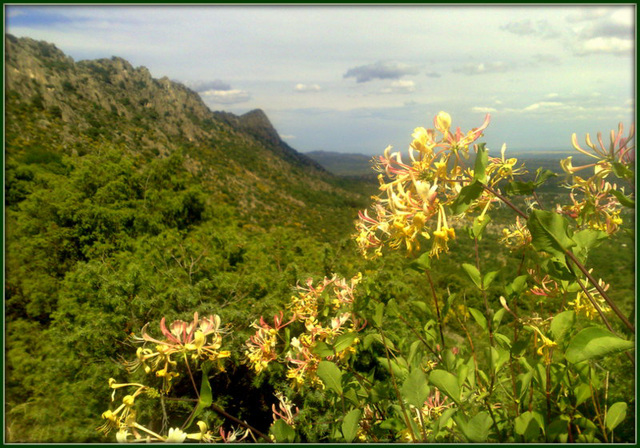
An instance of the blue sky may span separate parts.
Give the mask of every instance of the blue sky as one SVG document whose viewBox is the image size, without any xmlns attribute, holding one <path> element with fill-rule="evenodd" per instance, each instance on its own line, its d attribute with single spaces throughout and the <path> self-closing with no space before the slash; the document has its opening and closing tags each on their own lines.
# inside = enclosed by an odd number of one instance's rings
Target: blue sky
<svg viewBox="0 0 640 448">
<path fill-rule="evenodd" d="M 67 6 L 5 5 L 5 32 L 51 42 L 76 60 L 122 56 L 135 66 L 146 66 L 157 79 L 166 76 L 197 91 L 210 108 L 241 114 L 256 108 L 264 109 L 283 139 L 300 152 L 319 150 L 380 154 L 388 144 L 401 151 L 409 145 L 414 127 L 432 125 L 432 117 L 441 110 L 448 111 L 463 131 L 480 125 L 488 112 L 493 117 L 484 139 L 492 152 L 498 153 L 503 142 L 513 151 L 536 149 L 570 150 L 572 133 L 607 133 L 622 121 L 627 129 L 635 117 L 635 5 L 501 6 L 444 6 L 430 4 L 401 6 L 301 6 L 234 6 L 212 5 L 184 6 Z"/>
</svg>

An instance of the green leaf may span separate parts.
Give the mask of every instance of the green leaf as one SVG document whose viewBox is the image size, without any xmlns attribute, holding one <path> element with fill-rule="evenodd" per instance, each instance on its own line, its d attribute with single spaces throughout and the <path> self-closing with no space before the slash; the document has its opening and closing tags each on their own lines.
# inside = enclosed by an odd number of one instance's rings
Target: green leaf
<svg viewBox="0 0 640 448">
<path fill-rule="evenodd" d="M 318 365 L 317 374 L 324 383 L 326 387 L 334 391 L 341 396 L 342 393 L 342 383 L 341 385 L 342 374 L 341 370 L 333 363 L 328 361 L 321 361 Z"/>
<path fill-rule="evenodd" d="M 195 418 L 201 414 L 204 410 L 212 405 L 213 401 L 212 395 L 212 391 L 208 377 L 208 373 L 210 365 L 211 364 L 205 363 L 201 369 L 202 373 L 201 390 L 200 388 L 199 398 L 196 409 L 186 423 L 185 427 L 189 427 Z"/>
<path fill-rule="evenodd" d="M 607 233 L 603 231 L 599 230 L 589 229 L 583 229 L 572 236 L 573 241 L 575 242 L 579 248 L 583 248 L 589 250 L 599 246 L 602 241 L 607 239 L 608 237 Z"/>
<path fill-rule="evenodd" d="M 488 151 L 485 143 L 480 143 L 477 147 L 477 152 L 474 167 L 474 180 L 478 182 L 485 183 L 487 179 L 486 170 L 488 163 Z"/>
<path fill-rule="evenodd" d="M 334 343 L 333 346 L 336 353 L 339 353 L 344 350 L 351 346 L 357 336 L 356 333 L 350 332 L 351 333 L 346 333 L 339 336 Z"/>
<path fill-rule="evenodd" d="M 502 308 L 501 308 L 497 311 L 496 311 L 493 317 L 492 321 L 494 330 L 498 329 L 499 326 L 505 313 L 506 313 L 506 309 Z"/>
<path fill-rule="evenodd" d="M 549 179 L 553 177 L 557 177 L 557 174 L 548 169 L 544 169 L 541 167 L 537 169 L 536 174 L 535 182 L 536 188 L 544 183 Z"/>
<path fill-rule="evenodd" d="M 527 224 L 532 236 L 532 244 L 537 250 L 546 252 L 554 256 L 560 260 L 564 260 L 564 253 L 571 247 L 576 245 L 569 235 L 569 228 L 567 220 L 562 216 L 556 213 L 539 210 L 533 210 L 530 215 Z"/>
<path fill-rule="evenodd" d="M 363 343 L 364 348 L 367 349 L 370 347 L 373 342 L 379 342 L 382 346 L 386 341 L 386 345 L 391 349 L 394 349 L 395 347 L 392 341 L 387 338 L 383 341 L 383 339 L 381 335 L 377 333 L 372 333 L 367 335 L 366 335 L 364 340 Z"/>
<path fill-rule="evenodd" d="M 451 210 L 453 215 L 457 215 L 462 213 L 469 208 L 473 201 L 480 197 L 481 194 L 484 189 L 482 183 L 475 181 L 472 183 L 462 188 L 458 196 L 454 201 L 451 206 Z"/>
<path fill-rule="evenodd" d="M 469 307 L 467 308 L 469 312 L 474 318 L 478 324 L 484 331 L 488 331 L 487 319 L 486 318 L 480 311 L 474 308 Z"/>
<path fill-rule="evenodd" d="M 490 347 L 491 365 L 494 371 L 494 372 L 498 372 L 503 365 L 509 360 L 510 355 L 510 351 L 497 347 Z"/>
<path fill-rule="evenodd" d="M 526 373 L 519 374 L 517 377 L 517 399 L 522 400 L 525 395 L 529 390 L 530 384 L 534 373 L 532 369 Z"/>
<path fill-rule="evenodd" d="M 568 361 L 575 364 L 587 360 L 595 359 L 625 351 L 634 348 L 634 342 L 620 338 L 609 331 L 596 327 L 589 327 L 579 332 L 570 342 L 564 355 Z"/>
<path fill-rule="evenodd" d="M 313 353 L 323 358 L 325 357 L 332 356 L 335 354 L 333 350 L 328 344 L 323 341 L 319 341 L 312 350 L 312 354 Z"/>
<path fill-rule="evenodd" d="M 591 397 L 592 393 L 591 388 L 588 384 L 584 383 L 580 383 L 579 385 L 574 388 L 574 394 L 576 398 L 576 406 L 578 406 L 584 402 Z"/>
<path fill-rule="evenodd" d="M 491 220 L 491 217 L 488 215 L 482 215 L 484 216 L 479 216 L 475 218 L 472 227 L 472 234 L 480 241 L 485 228 Z"/>
<path fill-rule="evenodd" d="M 441 430 L 446 426 L 448 422 L 451 418 L 454 413 L 457 412 L 457 408 L 449 408 L 444 411 L 440 417 L 438 421 L 438 429 Z"/>
<path fill-rule="evenodd" d="M 570 311 L 565 311 L 555 316 L 552 321 L 550 325 L 550 330 L 554 340 L 557 343 L 561 343 L 566 335 L 570 332 L 576 320 L 576 315 L 574 310 L 568 310 Z"/>
<path fill-rule="evenodd" d="M 535 189 L 536 185 L 532 182 L 513 181 L 508 183 L 505 188 L 505 192 L 508 196 L 519 195 L 528 195 L 532 194 Z"/>
<path fill-rule="evenodd" d="M 512 283 L 506 286 L 506 291 L 508 295 L 517 294 L 523 292 L 527 285 L 527 281 L 528 275 L 524 274 L 517 277 L 512 281 Z"/>
<path fill-rule="evenodd" d="M 526 442 L 536 441 L 539 434 L 544 427 L 544 419 L 542 415 L 536 412 L 527 411 L 518 416 L 514 421 L 514 429 L 517 434 L 523 436 Z"/>
<path fill-rule="evenodd" d="M 387 302 L 386 307 L 386 315 L 390 317 L 394 317 L 398 315 L 398 308 L 397 303 L 395 299 L 391 299 Z"/>
<path fill-rule="evenodd" d="M 463 268 L 470 278 L 478 288 L 478 289 L 482 290 L 481 277 L 480 273 L 477 268 L 473 265 L 466 263 L 462 263 L 462 268 Z"/>
<path fill-rule="evenodd" d="M 621 191 L 617 190 L 609 190 L 610 193 L 617 198 L 620 204 L 626 207 L 633 208 L 635 208 L 635 201 L 631 196 L 627 196 L 622 193 Z"/>
<path fill-rule="evenodd" d="M 417 259 L 409 263 L 409 268 L 422 273 L 431 267 L 431 257 L 429 252 L 424 252 L 426 253 L 421 254 Z"/>
<path fill-rule="evenodd" d="M 272 424 L 270 428 L 270 432 L 275 438 L 277 443 L 289 443 L 294 442 L 296 434 L 294 429 L 283 420 L 279 419 Z"/>
<path fill-rule="evenodd" d="M 609 409 L 605 418 L 605 425 L 611 432 L 626 418 L 627 410 L 627 403 L 623 402 L 615 402 Z"/>
<path fill-rule="evenodd" d="M 378 327 L 382 327 L 382 322 L 385 305 L 385 304 L 381 302 L 376 306 L 375 313 L 373 317 L 374 322 Z"/>
<path fill-rule="evenodd" d="M 507 336 L 503 334 L 495 332 L 494 335 L 495 340 L 498 342 L 501 347 L 508 349 L 511 351 L 512 343 L 511 339 Z"/>
<path fill-rule="evenodd" d="M 492 424 L 492 420 L 488 412 L 482 411 L 477 414 L 467 422 L 459 415 L 453 416 L 454 420 L 468 441 L 474 443 L 480 443 L 485 442 L 488 438 Z"/>
<path fill-rule="evenodd" d="M 344 397 L 348 399 L 350 401 L 356 406 L 360 406 L 360 401 L 358 397 L 358 395 L 355 389 L 348 389 L 348 390 L 344 392 Z"/>
<path fill-rule="evenodd" d="M 499 272 L 500 271 L 490 271 L 484 276 L 483 281 L 483 286 L 486 290 L 493 281 Z"/>
<path fill-rule="evenodd" d="M 628 166 L 622 163 L 618 162 L 613 162 L 612 165 L 612 170 L 614 173 L 618 178 L 629 179 L 633 179 L 634 175 L 632 170 L 630 170 Z"/>
<path fill-rule="evenodd" d="M 417 367 L 412 370 L 405 381 L 401 389 L 401 393 L 407 402 L 419 409 L 421 409 L 430 392 L 426 376 L 421 367 Z"/>
<path fill-rule="evenodd" d="M 358 430 L 359 426 L 359 422 L 362 414 L 360 409 L 353 409 L 346 414 L 343 420 L 342 425 L 342 433 L 346 441 L 350 443 L 354 440 L 357 435 Z"/>
<path fill-rule="evenodd" d="M 460 390 L 457 378 L 452 374 L 446 371 L 437 369 L 432 371 L 429 376 L 429 381 L 441 391 L 451 398 L 456 404 L 460 404 Z"/>
</svg>

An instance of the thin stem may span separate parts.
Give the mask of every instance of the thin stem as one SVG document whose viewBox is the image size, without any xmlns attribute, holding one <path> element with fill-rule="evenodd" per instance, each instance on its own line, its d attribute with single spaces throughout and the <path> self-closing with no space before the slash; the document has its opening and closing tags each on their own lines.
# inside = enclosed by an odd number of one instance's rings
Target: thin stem
<svg viewBox="0 0 640 448">
<path fill-rule="evenodd" d="M 388 347 L 386 343 L 386 338 L 382 329 L 383 328 L 377 328 L 380 333 L 382 337 L 382 342 L 385 348 L 385 353 L 392 382 L 393 387 L 395 391 L 406 425 L 410 432 L 414 444 L 417 440 L 414 431 L 406 411 L 403 400 L 399 391 L 393 370 L 391 365 L 390 352 Z"/>
<path fill-rule="evenodd" d="M 489 337 L 490 346 L 494 346 L 494 341 L 492 325 L 492 320 L 490 317 L 490 308 L 488 302 L 483 276 L 481 274 L 481 270 L 479 256 L 478 238 L 474 236 L 474 243 L 476 264 L 476 268 L 480 274 L 480 287 L 482 293 L 485 310 L 485 314 L 487 318 L 487 326 Z"/>
<path fill-rule="evenodd" d="M 414 334 L 429 350 L 432 354 L 440 359 L 442 359 L 441 355 L 432 347 L 429 344 L 411 324 L 400 314 L 398 314 L 398 317 Z"/>
<path fill-rule="evenodd" d="M 534 198 L 540 207 L 541 210 L 544 210 L 544 208 L 543 204 L 542 204 L 540 199 L 536 192 L 537 191 L 533 191 L 532 193 Z"/>
<path fill-rule="evenodd" d="M 570 250 L 565 250 L 565 254 L 580 270 L 594 286 L 598 292 L 603 298 L 611 308 L 614 312 L 631 332 L 635 333 L 635 329 L 634 327 L 611 299 L 600 285 L 593 277 L 586 268 L 577 258 Z"/>
<path fill-rule="evenodd" d="M 437 296 L 433 282 L 428 269 L 424 269 L 426 274 L 431 288 L 433 298 L 435 305 L 437 316 L 440 336 L 443 350 L 445 347 L 445 342 L 443 333 L 442 322 L 438 302 Z"/>
<path fill-rule="evenodd" d="M 200 398 L 198 389 L 195 383 L 195 381 L 189 365 L 189 363 L 185 352 L 184 355 L 184 359 L 187 369 L 188 373 L 194 389 L 196 395 L 198 399 Z"/>
<path fill-rule="evenodd" d="M 546 385 L 545 390 L 547 418 L 547 424 L 550 424 L 551 420 L 551 389 L 550 391 L 551 383 L 550 367 L 553 349 L 550 349 L 548 354 L 549 358 L 548 362 L 546 362 Z"/>
<path fill-rule="evenodd" d="M 222 415 L 228 419 L 248 429 L 256 434 L 265 440 L 269 443 L 272 443 L 272 440 L 267 436 L 258 430 L 247 423 L 242 421 L 235 417 L 229 414 L 221 408 L 214 404 L 211 404 L 211 408 L 216 412 Z"/>
<path fill-rule="evenodd" d="M 595 410 L 597 419 L 603 434 L 605 442 L 606 443 L 608 442 L 606 430 L 604 425 L 604 421 L 601 412 L 600 406 L 598 402 L 597 397 L 596 391 L 594 391 L 593 386 L 591 379 L 591 366 L 590 368 L 589 381 L 589 385 L 591 393 L 592 402 Z"/>
<path fill-rule="evenodd" d="M 482 185 L 485 190 L 499 198 L 499 199 L 513 210 L 524 219 L 528 219 L 528 215 L 527 214 L 523 212 L 517 207 L 508 199 L 487 185 L 486 184 L 482 184 Z"/>
</svg>

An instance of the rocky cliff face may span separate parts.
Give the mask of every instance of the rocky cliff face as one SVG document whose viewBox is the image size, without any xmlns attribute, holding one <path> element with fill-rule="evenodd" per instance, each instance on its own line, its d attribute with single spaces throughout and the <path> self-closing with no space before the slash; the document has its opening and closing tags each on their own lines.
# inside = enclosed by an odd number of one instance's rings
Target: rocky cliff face
<svg viewBox="0 0 640 448">
<path fill-rule="evenodd" d="M 225 112 L 211 112 L 198 95 L 183 85 L 165 78 L 154 79 L 146 67 L 135 67 L 120 57 L 76 62 L 52 44 L 25 38 L 19 39 L 7 34 L 5 38 L 6 90 L 14 96 L 33 101 L 57 115 L 65 122 L 73 125 L 81 131 L 90 131 L 92 126 L 91 120 L 86 120 L 87 116 L 105 113 L 109 118 L 123 122 L 145 122 L 152 129 L 155 138 L 160 137 L 161 145 L 152 144 L 148 135 L 145 141 L 162 153 L 168 150 L 169 142 L 177 138 L 184 138 L 190 142 L 206 140 L 226 125 L 233 130 L 250 135 L 278 154 L 292 162 L 322 170 L 315 162 L 291 148 L 282 141 L 263 110 L 254 110 L 241 116 Z M 85 111 L 87 105 L 94 110 Z"/>
</svg>

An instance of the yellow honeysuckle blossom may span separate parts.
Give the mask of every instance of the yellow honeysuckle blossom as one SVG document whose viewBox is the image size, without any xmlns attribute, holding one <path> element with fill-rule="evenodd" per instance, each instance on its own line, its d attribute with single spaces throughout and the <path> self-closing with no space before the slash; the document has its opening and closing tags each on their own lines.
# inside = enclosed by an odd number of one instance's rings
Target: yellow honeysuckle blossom
<svg viewBox="0 0 640 448">
<path fill-rule="evenodd" d="M 503 229 L 502 232 L 502 237 L 499 241 L 512 251 L 520 250 L 529 246 L 532 240 L 532 237 L 528 228 L 525 223 L 521 221 L 519 216 L 517 216 L 515 224 Z"/>
</svg>

